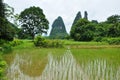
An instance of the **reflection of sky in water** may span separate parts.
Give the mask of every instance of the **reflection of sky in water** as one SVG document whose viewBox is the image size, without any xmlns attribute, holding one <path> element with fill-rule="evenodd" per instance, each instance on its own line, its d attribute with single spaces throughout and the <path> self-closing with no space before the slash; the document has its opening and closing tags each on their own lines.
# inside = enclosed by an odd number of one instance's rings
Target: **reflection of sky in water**
<svg viewBox="0 0 120 80">
<path fill-rule="evenodd" d="M 67 50 L 65 54 L 63 56 L 57 57 L 58 58 L 52 56 L 52 54 L 49 54 L 48 57 L 48 62 L 42 74 L 43 75 L 41 75 L 37 77 L 31 77 L 28 75 L 22 73 L 20 69 L 19 65 L 25 62 L 29 65 L 30 63 L 31 65 L 31 61 L 28 59 L 26 59 L 26 60 L 21 57 L 23 56 L 17 55 L 16 56 L 16 57 L 13 62 L 13 63 L 8 70 L 8 76 L 10 80 L 120 80 L 120 67 L 119 69 L 114 71 L 114 69 L 112 67 L 108 66 L 106 61 L 104 60 L 98 60 L 90 61 L 89 64 L 85 65 L 82 64 L 82 65 L 77 64 L 77 63 L 72 54 L 70 51 L 71 50 Z"/>
</svg>

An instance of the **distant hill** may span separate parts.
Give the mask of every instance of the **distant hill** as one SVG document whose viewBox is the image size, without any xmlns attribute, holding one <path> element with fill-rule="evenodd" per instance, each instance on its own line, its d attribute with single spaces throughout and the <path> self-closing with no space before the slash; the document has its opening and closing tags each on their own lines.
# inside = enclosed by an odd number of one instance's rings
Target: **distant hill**
<svg viewBox="0 0 120 80">
<path fill-rule="evenodd" d="M 57 19 L 56 18 L 52 25 L 52 29 L 50 33 L 50 38 L 55 39 L 63 39 L 68 35 L 63 21 L 62 17 L 59 16 Z"/>
</svg>

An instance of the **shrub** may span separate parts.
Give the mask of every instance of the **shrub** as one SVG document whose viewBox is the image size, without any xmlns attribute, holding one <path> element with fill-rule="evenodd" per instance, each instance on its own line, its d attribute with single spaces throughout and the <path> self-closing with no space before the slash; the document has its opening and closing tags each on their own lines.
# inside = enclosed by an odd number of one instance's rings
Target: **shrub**
<svg viewBox="0 0 120 80">
<path fill-rule="evenodd" d="M 13 40 L 11 43 L 10 41 L 10 45 L 14 47 L 19 45 L 23 43 L 21 40 L 17 39 Z"/>
<path fill-rule="evenodd" d="M 109 39 L 106 37 L 104 37 L 104 39 L 103 37 L 101 41 L 103 42 L 107 42 L 107 44 Z"/>
<path fill-rule="evenodd" d="M 48 46 L 48 47 L 55 48 L 62 48 L 63 46 L 63 42 L 60 40 L 47 40 Z"/>
<path fill-rule="evenodd" d="M 107 42 L 111 45 L 120 45 L 120 38 L 110 38 L 112 39 L 108 39 Z"/>
<path fill-rule="evenodd" d="M 34 40 L 34 45 L 37 47 L 41 47 L 48 48 L 51 47 L 49 48 L 55 47 L 53 48 L 63 47 L 63 45 L 62 41 L 58 40 L 47 40 L 44 38 L 40 36 L 37 36 Z"/>
<path fill-rule="evenodd" d="M 4 45 L 2 44 L 6 43 L 6 41 L 2 39 L 0 39 L 0 45 Z"/>
<path fill-rule="evenodd" d="M 102 37 L 96 37 L 95 36 L 94 41 L 98 42 L 102 42 Z"/>
<path fill-rule="evenodd" d="M 41 36 L 37 36 L 34 40 L 34 45 L 38 47 L 38 46 L 41 47 L 47 47 L 47 41 L 45 40 L 46 39 Z"/>
<path fill-rule="evenodd" d="M 6 80 L 5 74 L 6 66 L 7 65 L 5 61 L 1 58 L 1 54 L 0 57 L 0 80 Z"/>
<path fill-rule="evenodd" d="M 12 52 L 12 48 L 10 44 L 4 44 L 2 48 L 3 53 L 8 53 Z"/>
</svg>

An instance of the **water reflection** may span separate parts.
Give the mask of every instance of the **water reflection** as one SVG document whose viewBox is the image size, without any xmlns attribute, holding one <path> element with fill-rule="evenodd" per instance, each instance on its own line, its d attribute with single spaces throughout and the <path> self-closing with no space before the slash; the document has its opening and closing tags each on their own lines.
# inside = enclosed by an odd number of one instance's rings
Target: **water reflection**
<svg viewBox="0 0 120 80">
<path fill-rule="evenodd" d="M 25 59 L 21 56 L 20 55 L 16 55 L 16 56 L 11 66 L 9 67 L 7 77 L 8 75 L 9 80 L 120 80 L 120 67 L 118 70 L 114 70 L 111 66 L 108 66 L 106 60 L 98 60 L 90 61 L 89 64 L 86 65 L 82 64 L 80 65 L 77 63 L 70 50 L 67 50 L 65 54 L 63 56 L 57 57 L 53 57 L 52 54 L 49 54 L 48 57 L 48 62 L 42 74 L 43 75 L 41 75 L 37 77 L 32 77 L 28 75 L 23 73 L 20 68 L 21 63 L 22 64 L 26 64 L 25 63 L 29 65 L 30 63 L 31 65 L 31 61 L 30 58 L 26 59 Z"/>
</svg>

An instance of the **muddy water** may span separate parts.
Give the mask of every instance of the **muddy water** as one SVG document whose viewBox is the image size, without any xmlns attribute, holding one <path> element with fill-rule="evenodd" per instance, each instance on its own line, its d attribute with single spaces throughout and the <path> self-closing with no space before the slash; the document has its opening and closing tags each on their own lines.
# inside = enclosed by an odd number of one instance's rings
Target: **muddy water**
<svg viewBox="0 0 120 80">
<path fill-rule="evenodd" d="M 43 74 L 37 77 L 32 77 L 28 75 L 23 73 L 20 68 L 20 65 L 24 63 L 29 64 L 31 64 L 31 60 L 30 59 L 26 59 L 19 55 L 16 55 L 16 56 L 13 62 L 9 68 L 8 69 L 8 73 L 7 75 L 9 80 L 120 80 L 120 68 L 117 69 L 119 70 L 114 70 L 112 67 L 108 66 L 106 60 L 97 60 L 91 61 L 86 65 L 81 64 L 81 65 L 78 64 L 72 54 L 70 50 L 67 50 L 65 54 L 63 56 L 57 57 L 53 57 L 52 54 L 49 54 L 48 57 L 48 62 L 45 68 L 42 73 Z"/>
</svg>

